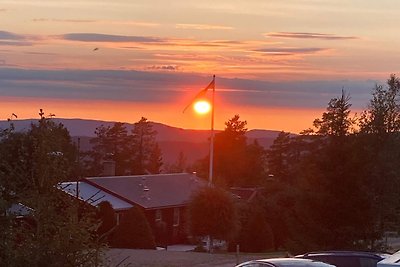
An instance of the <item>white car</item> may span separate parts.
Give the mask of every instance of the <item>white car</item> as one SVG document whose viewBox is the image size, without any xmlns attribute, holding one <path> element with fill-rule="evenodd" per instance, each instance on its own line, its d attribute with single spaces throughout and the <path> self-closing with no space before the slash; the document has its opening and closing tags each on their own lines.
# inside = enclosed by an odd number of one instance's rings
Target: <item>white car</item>
<svg viewBox="0 0 400 267">
<path fill-rule="evenodd" d="M 389 256 L 377 263 L 377 267 L 400 267 L 400 251 L 397 252 Z"/>
<path fill-rule="evenodd" d="M 273 258 L 269 259 L 264 259 L 248 261 L 240 264 L 235 267 L 334 267 L 336 266 L 320 262 L 307 259 L 289 258 Z"/>
</svg>

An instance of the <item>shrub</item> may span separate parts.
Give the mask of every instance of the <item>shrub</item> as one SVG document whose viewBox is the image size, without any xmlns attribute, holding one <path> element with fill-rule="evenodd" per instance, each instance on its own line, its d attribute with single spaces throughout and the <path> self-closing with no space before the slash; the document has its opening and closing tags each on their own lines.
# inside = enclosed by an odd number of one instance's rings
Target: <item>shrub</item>
<svg viewBox="0 0 400 267">
<path fill-rule="evenodd" d="M 151 229 L 142 211 L 138 207 L 133 207 L 126 212 L 121 219 L 120 224 L 117 228 L 113 237 L 111 244 L 114 247 L 122 248 L 143 249 L 155 249 L 155 244 L 154 237 L 152 233 Z"/>
</svg>

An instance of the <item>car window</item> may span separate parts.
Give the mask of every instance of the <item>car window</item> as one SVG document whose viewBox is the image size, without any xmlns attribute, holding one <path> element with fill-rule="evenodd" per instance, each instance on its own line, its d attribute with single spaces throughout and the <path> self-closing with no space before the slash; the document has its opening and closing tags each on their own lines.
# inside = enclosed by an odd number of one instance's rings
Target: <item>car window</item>
<svg viewBox="0 0 400 267">
<path fill-rule="evenodd" d="M 360 264 L 359 258 L 357 257 L 350 256 L 346 256 L 344 257 L 330 257 L 329 262 L 330 263 L 337 266 L 338 267 L 361 267 Z"/>
<path fill-rule="evenodd" d="M 338 267 L 364 267 L 364 266 L 360 264 L 360 261 L 358 257 L 347 256 L 343 256 L 321 255 L 311 255 L 313 256 L 308 256 L 308 258 L 319 261 L 327 263 L 332 264 Z M 370 265 L 366 265 L 365 267 L 370 267 Z M 376 265 L 372 265 L 371 267 L 376 267 Z"/>
<path fill-rule="evenodd" d="M 254 263 L 250 263 L 240 266 L 243 267 L 269 267 L 274 266 L 266 263 L 262 263 L 252 262 Z"/>
</svg>

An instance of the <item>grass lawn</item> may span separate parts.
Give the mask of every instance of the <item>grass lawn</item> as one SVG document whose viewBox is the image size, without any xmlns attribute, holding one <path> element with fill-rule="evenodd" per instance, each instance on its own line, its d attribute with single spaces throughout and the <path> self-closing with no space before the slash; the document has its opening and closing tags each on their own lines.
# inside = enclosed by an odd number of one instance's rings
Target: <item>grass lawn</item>
<svg viewBox="0 0 400 267">
<path fill-rule="evenodd" d="M 236 255 L 233 253 L 212 253 L 214 254 L 195 252 L 185 252 L 158 250 L 145 250 L 123 249 L 110 249 L 106 256 L 111 266 L 127 266 L 134 267 L 138 266 L 157 267 L 165 266 L 166 267 L 177 267 L 194 266 L 198 267 L 215 266 L 227 267 L 230 266 L 235 266 L 237 262 Z M 284 257 L 286 253 L 280 252 L 276 253 L 250 254 L 240 254 L 238 261 L 240 263 L 247 260 L 265 258 L 280 257 Z"/>
</svg>

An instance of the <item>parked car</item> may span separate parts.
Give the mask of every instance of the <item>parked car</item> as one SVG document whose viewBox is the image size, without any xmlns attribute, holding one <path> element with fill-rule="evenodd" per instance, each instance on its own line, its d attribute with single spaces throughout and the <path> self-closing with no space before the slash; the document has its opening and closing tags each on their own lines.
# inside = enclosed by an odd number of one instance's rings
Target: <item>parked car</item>
<svg viewBox="0 0 400 267">
<path fill-rule="evenodd" d="M 379 262 L 378 261 L 377 267 L 400 267 L 400 251 L 397 251 L 397 252 L 392 255 L 391 255 Z"/>
<path fill-rule="evenodd" d="M 325 263 L 307 259 L 291 258 L 273 258 L 269 259 L 264 259 L 248 261 L 240 264 L 235 267 L 334 267 L 336 266 Z"/>
<path fill-rule="evenodd" d="M 332 264 L 338 267 L 376 267 L 378 262 L 384 259 L 384 255 L 376 253 L 369 252 L 349 251 L 324 251 L 320 252 L 312 252 L 301 255 L 295 256 L 295 258 L 311 259 L 320 261 Z"/>
</svg>

